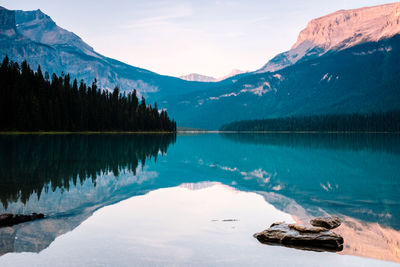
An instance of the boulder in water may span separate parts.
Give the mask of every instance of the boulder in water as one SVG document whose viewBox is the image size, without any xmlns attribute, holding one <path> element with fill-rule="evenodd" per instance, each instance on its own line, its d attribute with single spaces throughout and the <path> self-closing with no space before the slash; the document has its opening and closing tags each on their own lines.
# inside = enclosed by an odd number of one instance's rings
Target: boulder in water
<svg viewBox="0 0 400 267">
<path fill-rule="evenodd" d="M 330 216 L 326 217 L 319 217 L 315 218 L 310 221 L 310 224 L 314 226 L 327 228 L 328 229 L 332 229 L 336 228 L 340 226 L 342 222 L 340 218 L 335 216 Z"/>
<path fill-rule="evenodd" d="M 341 236 L 327 229 L 322 227 L 306 226 L 297 224 L 277 223 L 273 223 L 270 228 L 254 235 L 261 243 L 272 245 L 281 245 L 300 249 L 318 251 L 329 251 L 334 252 L 342 250 L 344 241 Z"/>
</svg>

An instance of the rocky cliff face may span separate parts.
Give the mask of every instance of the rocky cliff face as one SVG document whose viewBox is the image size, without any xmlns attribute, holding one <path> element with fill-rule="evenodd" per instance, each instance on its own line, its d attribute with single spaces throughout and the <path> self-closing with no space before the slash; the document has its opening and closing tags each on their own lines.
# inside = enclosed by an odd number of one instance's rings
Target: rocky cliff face
<svg viewBox="0 0 400 267">
<path fill-rule="evenodd" d="M 393 3 L 374 7 L 370 7 L 351 10 L 341 10 L 326 16 L 312 20 L 300 34 L 297 41 L 292 48 L 294 50 L 306 42 L 311 46 L 316 46 L 325 50 L 347 48 L 363 42 L 373 42 L 378 41 L 384 38 L 388 38 L 400 33 L 400 3 Z"/>
<path fill-rule="evenodd" d="M 50 45 L 61 45 L 73 47 L 77 48 L 86 54 L 99 58 L 99 56 L 94 52 L 93 48 L 84 42 L 79 36 L 60 27 L 47 15 L 43 13 L 40 9 L 33 11 L 23 11 L 19 10 L 15 11 L 15 22 L 17 25 L 17 29 L 19 33 L 32 40 L 39 43 Z"/>
<path fill-rule="evenodd" d="M 296 63 L 301 60 L 307 58 L 312 58 L 323 54 L 328 51 L 345 49 L 366 42 L 374 42 L 400 34 L 400 2 L 396 3 L 350 10 L 341 10 L 323 17 L 311 20 L 303 31 L 299 34 L 297 42 L 292 46 L 291 50 L 283 53 L 274 58 L 257 72 L 275 71 Z"/>
<path fill-rule="evenodd" d="M 9 37 L 15 36 L 16 34 L 16 30 L 15 15 L 14 11 L 8 10 L 2 7 L 0 7 L 0 33 L 1 35 L 5 35 Z"/>
</svg>

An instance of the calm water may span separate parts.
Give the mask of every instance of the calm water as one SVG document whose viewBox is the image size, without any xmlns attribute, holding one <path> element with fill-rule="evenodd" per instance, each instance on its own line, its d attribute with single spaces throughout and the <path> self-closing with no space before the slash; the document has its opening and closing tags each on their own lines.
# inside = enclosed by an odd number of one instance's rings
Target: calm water
<svg viewBox="0 0 400 267">
<path fill-rule="evenodd" d="M 108 135 L 0 136 L 0 213 L 25 213 L 40 212 L 47 215 L 46 219 L 0 229 L 0 266 L 77 266 L 216 265 L 333 266 L 384 266 L 400 264 L 400 137 L 396 135 L 218 134 L 195 135 Z M 339 215 L 345 222 L 336 231 L 344 236 L 345 246 L 341 253 L 313 252 L 260 244 L 252 235 L 266 228 L 274 221 L 307 222 L 311 217 L 327 214 Z"/>
</svg>

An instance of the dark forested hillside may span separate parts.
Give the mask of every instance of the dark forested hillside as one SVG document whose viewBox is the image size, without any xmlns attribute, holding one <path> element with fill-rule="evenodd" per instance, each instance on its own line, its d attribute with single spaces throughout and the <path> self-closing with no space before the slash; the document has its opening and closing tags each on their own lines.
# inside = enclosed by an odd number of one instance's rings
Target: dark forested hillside
<svg viewBox="0 0 400 267">
<path fill-rule="evenodd" d="M 304 131 L 333 132 L 400 132 L 400 111 L 393 111 L 393 112 L 361 114 L 349 114 L 327 115 L 314 116 L 292 117 L 270 119 L 256 120 L 240 121 L 227 124 L 221 127 L 221 131 Z"/>
<path fill-rule="evenodd" d="M 88 87 L 83 80 L 78 84 L 77 80 L 71 81 L 69 74 L 57 76 L 53 73 L 51 80 L 48 73 L 43 74 L 39 65 L 37 72 L 32 71 L 26 61 L 19 65 L 5 57 L 0 68 L 0 131 L 7 131 L 129 131 L 176 131 L 176 122 L 169 118 L 165 110 L 159 111 L 156 104 L 153 106 L 147 105 L 144 98 L 139 101 L 135 91 L 126 95 L 121 95 L 117 86 L 112 93 L 106 90 L 102 90 L 97 87 L 96 80 Z"/>
</svg>

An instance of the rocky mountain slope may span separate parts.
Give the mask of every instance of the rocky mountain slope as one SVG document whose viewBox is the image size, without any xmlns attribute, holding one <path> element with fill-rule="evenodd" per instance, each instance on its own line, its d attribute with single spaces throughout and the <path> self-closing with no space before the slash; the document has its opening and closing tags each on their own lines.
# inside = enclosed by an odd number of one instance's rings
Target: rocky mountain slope
<svg viewBox="0 0 400 267">
<path fill-rule="evenodd" d="M 376 42 L 383 39 L 388 38 L 400 33 L 400 2 L 390 4 L 349 10 L 341 10 L 336 12 L 310 21 L 305 29 L 301 31 L 296 42 L 289 51 L 280 54 L 271 60 L 259 70 L 257 72 L 275 71 L 294 64 L 299 61 L 322 55 L 328 51 L 337 50 L 342 50 L 366 42 Z"/>
</svg>

